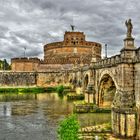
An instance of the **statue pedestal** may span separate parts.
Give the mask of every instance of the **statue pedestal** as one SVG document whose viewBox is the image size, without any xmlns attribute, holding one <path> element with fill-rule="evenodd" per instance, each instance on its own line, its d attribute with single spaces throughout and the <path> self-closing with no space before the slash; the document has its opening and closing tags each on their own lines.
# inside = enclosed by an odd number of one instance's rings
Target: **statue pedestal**
<svg viewBox="0 0 140 140">
<path fill-rule="evenodd" d="M 124 40 L 124 47 L 121 51 L 121 57 L 124 59 L 126 59 L 126 61 L 131 61 L 127 59 L 133 59 L 135 57 L 135 53 L 136 47 L 134 45 L 134 38 L 130 37 L 126 37 Z"/>
<path fill-rule="evenodd" d="M 130 37 L 128 37 L 124 39 L 124 49 L 134 49 L 135 48 L 134 43 L 134 38 Z"/>
</svg>

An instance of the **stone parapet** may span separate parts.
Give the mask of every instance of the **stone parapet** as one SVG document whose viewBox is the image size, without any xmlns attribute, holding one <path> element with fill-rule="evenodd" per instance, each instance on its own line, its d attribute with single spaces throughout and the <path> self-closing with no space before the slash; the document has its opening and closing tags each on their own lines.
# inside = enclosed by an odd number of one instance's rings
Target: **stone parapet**
<svg viewBox="0 0 140 140">
<path fill-rule="evenodd" d="M 109 58 L 106 58 L 94 63 L 93 67 L 95 68 L 99 68 L 110 67 L 114 65 L 115 66 L 122 62 L 123 62 L 120 55 L 116 55 Z"/>
<path fill-rule="evenodd" d="M 99 61 L 94 63 L 92 67 L 96 69 L 100 68 L 104 68 L 108 67 L 117 66 L 119 64 L 124 63 L 128 64 L 126 63 L 132 63 L 130 64 L 140 62 L 140 48 L 133 50 L 132 49 L 127 51 L 135 51 L 136 53 L 134 54 L 136 54 L 133 58 L 133 59 L 129 57 L 130 58 L 125 58 L 125 57 L 121 55 L 123 54 L 113 56 L 111 57 L 100 60 Z"/>
<path fill-rule="evenodd" d="M 22 57 L 20 58 L 12 58 L 11 60 L 12 64 L 14 62 L 28 62 L 39 63 L 40 61 L 40 59 L 36 57 L 34 58 Z"/>
</svg>

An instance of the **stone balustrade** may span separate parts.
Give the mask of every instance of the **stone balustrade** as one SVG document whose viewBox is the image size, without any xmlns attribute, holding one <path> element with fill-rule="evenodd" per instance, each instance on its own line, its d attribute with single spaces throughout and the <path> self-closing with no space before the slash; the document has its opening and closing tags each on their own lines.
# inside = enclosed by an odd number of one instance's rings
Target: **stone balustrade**
<svg viewBox="0 0 140 140">
<path fill-rule="evenodd" d="M 120 55 L 114 55 L 116 56 L 111 56 L 113 57 L 103 59 L 95 63 L 94 64 L 94 68 L 98 68 L 107 67 L 111 67 L 116 65 L 122 62 L 122 59 Z"/>
<path fill-rule="evenodd" d="M 115 66 L 121 63 L 135 63 L 140 62 L 140 50 L 139 48 L 136 52 L 136 54 L 134 58 L 135 59 L 128 58 L 130 59 L 127 58 L 126 60 L 125 57 L 124 57 L 120 55 L 116 55 L 109 58 L 106 58 L 99 61 L 95 63 L 94 64 L 94 68 L 98 68 L 109 67 Z"/>
<path fill-rule="evenodd" d="M 83 71 L 87 71 L 89 69 L 89 65 L 84 65 L 82 68 Z"/>
</svg>

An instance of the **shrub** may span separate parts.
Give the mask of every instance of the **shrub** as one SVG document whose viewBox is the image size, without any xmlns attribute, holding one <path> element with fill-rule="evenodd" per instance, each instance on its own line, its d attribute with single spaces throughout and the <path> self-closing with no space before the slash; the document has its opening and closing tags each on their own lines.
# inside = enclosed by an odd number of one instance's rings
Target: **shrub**
<svg viewBox="0 0 140 140">
<path fill-rule="evenodd" d="M 59 85 L 61 86 L 58 86 L 56 90 L 58 92 L 56 93 L 62 94 L 64 90 L 64 86 L 63 85 Z"/>
<path fill-rule="evenodd" d="M 56 92 L 56 87 L 47 87 L 45 90 L 45 91 L 50 93 L 51 92 Z"/>
<path fill-rule="evenodd" d="M 77 117 L 76 115 L 71 115 L 67 118 L 66 118 L 62 121 L 60 123 L 58 130 L 58 136 L 59 140 L 78 140 L 78 131 L 80 127 L 78 122 Z"/>
</svg>

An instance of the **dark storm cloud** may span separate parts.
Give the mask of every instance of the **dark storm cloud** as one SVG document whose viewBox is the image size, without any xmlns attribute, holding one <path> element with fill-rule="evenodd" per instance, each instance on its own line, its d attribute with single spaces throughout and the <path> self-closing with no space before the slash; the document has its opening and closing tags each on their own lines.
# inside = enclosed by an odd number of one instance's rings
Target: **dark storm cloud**
<svg viewBox="0 0 140 140">
<path fill-rule="evenodd" d="M 12 57 L 22 57 L 24 54 L 24 47 L 26 47 L 26 55 L 29 57 L 37 56 L 39 57 L 43 57 L 43 44 L 51 42 L 63 40 L 63 35 L 66 30 L 70 30 L 70 24 L 74 24 L 76 26 L 76 30 L 85 32 L 87 40 L 100 42 L 104 46 L 107 42 L 109 56 L 116 54 L 118 54 L 120 50 L 123 46 L 123 39 L 125 38 L 126 28 L 124 24 L 126 19 L 131 18 L 134 25 L 134 29 L 133 34 L 136 40 L 136 46 L 140 44 L 140 16 L 139 12 L 140 6 L 139 0 L 102 0 L 40 0 L 0 0 L 0 43 L 1 49 L 0 54 L 0 58 L 6 58 L 10 59 Z"/>
</svg>

